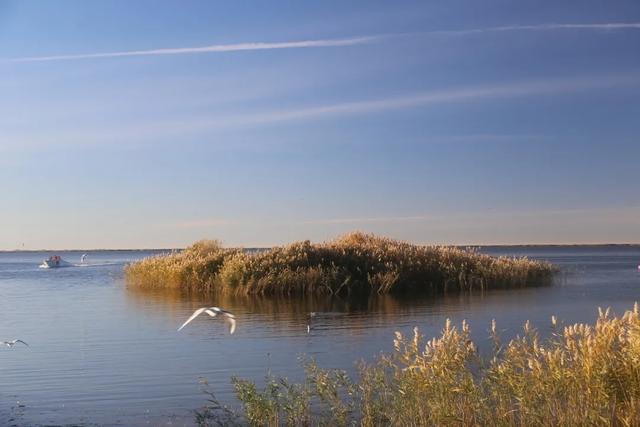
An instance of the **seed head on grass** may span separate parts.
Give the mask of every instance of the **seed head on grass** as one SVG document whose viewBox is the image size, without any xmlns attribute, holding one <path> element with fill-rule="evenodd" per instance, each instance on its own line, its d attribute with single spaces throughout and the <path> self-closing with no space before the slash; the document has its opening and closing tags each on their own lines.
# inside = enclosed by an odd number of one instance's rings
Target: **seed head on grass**
<svg viewBox="0 0 640 427">
<path fill-rule="evenodd" d="M 242 409 L 238 415 L 252 425 L 360 425 L 465 426 L 488 425 L 509 426 L 640 425 L 640 317 L 637 305 L 619 317 L 612 316 L 609 311 L 601 311 L 594 325 L 578 324 L 568 326 L 546 340 L 542 340 L 530 323 L 525 324 L 522 333 L 503 346 L 497 346 L 486 362 L 480 358 L 472 341 L 468 324 L 457 327 L 448 321 L 439 336 L 427 341 L 416 328 L 410 337 L 397 333 L 392 354 L 384 355 L 371 364 L 360 363 L 358 380 L 352 380 L 343 371 L 322 369 L 312 362 L 306 366 L 306 380 L 300 384 L 292 384 L 284 379 L 269 378 L 264 389 L 259 391 L 252 381 L 234 379 L 237 398 L 242 402 Z M 491 332 L 499 342 L 495 322 Z"/>
</svg>

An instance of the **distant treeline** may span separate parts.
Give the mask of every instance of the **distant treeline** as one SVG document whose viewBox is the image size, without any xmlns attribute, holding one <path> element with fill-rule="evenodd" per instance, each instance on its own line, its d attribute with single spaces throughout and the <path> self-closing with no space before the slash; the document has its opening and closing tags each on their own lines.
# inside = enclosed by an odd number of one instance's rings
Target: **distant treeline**
<svg viewBox="0 0 640 427">
<path fill-rule="evenodd" d="M 551 264 L 525 258 L 493 257 L 473 250 L 446 246 L 423 246 L 358 232 L 354 232 L 332 241 L 316 244 L 306 241 L 259 251 L 248 251 L 237 248 L 223 248 L 218 241 L 199 241 L 183 251 L 145 258 L 126 267 L 126 277 L 130 285 L 144 287 L 166 287 L 194 291 L 221 291 L 239 294 L 292 295 L 318 294 L 335 295 L 401 293 L 429 293 L 529 286 L 549 282 L 555 270 Z"/>
</svg>

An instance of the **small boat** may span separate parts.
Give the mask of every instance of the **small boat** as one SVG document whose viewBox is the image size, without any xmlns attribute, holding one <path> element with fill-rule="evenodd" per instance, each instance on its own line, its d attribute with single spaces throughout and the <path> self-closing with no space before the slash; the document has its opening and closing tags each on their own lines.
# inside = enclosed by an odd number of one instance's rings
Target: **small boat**
<svg viewBox="0 0 640 427">
<path fill-rule="evenodd" d="M 40 268 L 54 268 L 69 267 L 74 265 L 64 260 L 59 256 L 58 255 L 54 255 L 52 256 L 51 256 L 47 259 L 43 261 L 43 262 L 40 266 Z"/>
</svg>

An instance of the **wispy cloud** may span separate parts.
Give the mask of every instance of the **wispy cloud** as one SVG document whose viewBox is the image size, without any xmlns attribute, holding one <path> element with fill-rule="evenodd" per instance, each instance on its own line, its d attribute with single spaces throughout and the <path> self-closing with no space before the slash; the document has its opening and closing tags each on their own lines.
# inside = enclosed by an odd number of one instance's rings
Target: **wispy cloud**
<svg viewBox="0 0 640 427">
<path fill-rule="evenodd" d="M 254 114 L 250 114 L 234 117 L 225 117 L 220 120 L 211 119 L 189 124 L 193 130 L 201 126 L 206 128 L 215 127 L 231 127 L 320 118 L 327 116 L 362 114 L 397 110 L 464 101 L 521 97 L 525 96 L 570 93 L 591 90 L 633 86 L 640 84 L 640 74 L 629 74 L 605 75 L 544 80 L 538 81 L 529 81 L 434 91 L 413 95 L 370 100 L 341 103 L 330 105 Z"/>
<path fill-rule="evenodd" d="M 311 225 L 322 225 L 345 224 L 356 224 L 379 223 L 390 223 L 414 221 L 423 221 L 435 219 L 439 218 L 432 215 L 418 215 L 416 216 L 404 216 L 382 217 L 363 217 L 341 218 L 320 219 L 299 221 L 300 224 Z"/>
<path fill-rule="evenodd" d="M 468 35 L 495 32 L 535 31 L 576 30 L 603 30 L 610 31 L 619 30 L 640 29 L 640 22 L 621 23 L 555 23 L 528 25 L 511 25 L 455 30 L 439 30 L 416 33 L 395 33 L 352 37 L 348 38 L 274 42 L 254 42 L 227 44 L 219 44 L 204 46 L 154 49 L 111 52 L 56 55 L 34 56 L 0 59 L 0 63 L 14 63 L 60 61 L 96 59 L 128 57 L 195 54 L 269 50 L 280 49 L 293 49 L 350 46 L 368 44 L 395 37 L 401 37 L 425 35 Z"/>
<path fill-rule="evenodd" d="M 300 106 L 296 108 L 279 110 L 271 110 L 253 113 L 217 114 L 179 119 L 175 118 L 160 121 L 140 122 L 100 129 L 80 130 L 76 128 L 65 130 L 58 129 L 54 138 L 49 130 L 38 129 L 27 134 L 6 135 L 0 136 L 0 145 L 14 146 L 59 144 L 62 138 L 67 145 L 121 141 L 143 144 L 147 141 L 157 142 L 164 139 L 193 134 L 200 134 L 231 129 L 245 128 L 338 118 L 343 119 L 352 116 L 430 107 L 463 102 L 481 102 L 547 95 L 564 95 L 594 90 L 603 90 L 625 88 L 635 88 L 640 86 L 640 74 L 636 72 L 621 74 L 603 74 L 577 77 L 490 84 L 447 89 L 392 97 L 338 103 L 321 106 Z"/>
<path fill-rule="evenodd" d="M 513 25 L 489 27 L 471 29 L 457 30 L 446 30 L 432 31 L 427 34 L 458 35 L 468 35 L 495 32 L 533 31 L 579 30 L 604 30 L 604 31 L 640 29 L 640 22 L 630 22 L 628 23 L 592 23 L 588 24 L 572 23 L 557 23 L 526 25 Z"/>
<path fill-rule="evenodd" d="M 217 218 L 211 218 L 209 219 L 205 219 L 191 220 L 174 223 L 167 225 L 171 228 L 190 229 L 202 229 L 211 228 L 222 227 L 239 224 L 240 222 L 236 220 L 223 219 Z"/>
<path fill-rule="evenodd" d="M 60 55 L 25 57 L 4 59 L 0 61 L 7 63 L 60 61 L 125 57 L 148 56 L 175 55 L 193 54 L 267 50 L 280 49 L 292 49 L 351 46 L 371 43 L 386 36 L 363 36 L 350 38 L 309 40 L 278 42 L 259 42 L 228 44 L 223 44 L 195 47 L 167 48 L 159 49 L 95 53 Z"/>
<path fill-rule="evenodd" d="M 563 217 L 601 220 L 615 216 L 627 215 L 627 219 L 633 218 L 635 223 L 640 223 L 640 219 L 637 215 L 640 211 L 640 205 L 630 205 L 628 206 L 600 207 L 535 209 L 525 210 L 505 210 L 487 209 L 480 211 L 476 211 L 423 214 L 408 216 L 355 217 L 350 217 L 315 219 L 299 221 L 298 224 L 309 225 L 341 225 L 345 224 L 356 225 L 379 223 L 388 223 L 427 222 L 453 223 L 466 220 L 480 221 L 484 220 L 497 221 L 511 220 L 515 218 L 526 219 L 531 218 L 538 219 L 542 217 Z"/>
</svg>

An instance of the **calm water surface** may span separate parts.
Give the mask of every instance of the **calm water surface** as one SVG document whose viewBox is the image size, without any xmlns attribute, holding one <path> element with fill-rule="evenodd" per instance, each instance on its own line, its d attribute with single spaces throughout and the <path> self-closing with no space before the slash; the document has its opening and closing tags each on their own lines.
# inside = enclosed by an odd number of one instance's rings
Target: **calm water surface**
<svg viewBox="0 0 640 427">
<path fill-rule="evenodd" d="M 516 335 L 527 318 L 543 332 L 548 331 L 550 315 L 557 314 L 564 322 L 594 321 L 598 306 L 610 306 L 617 314 L 632 307 L 634 301 L 640 301 L 640 246 L 607 246 L 598 247 L 529 247 L 483 248 L 487 254 L 525 255 L 550 261 L 563 269 L 554 286 L 471 295 L 404 299 L 385 297 L 362 302 L 228 298 L 215 300 L 163 292 L 143 292 L 127 289 L 123 281 L 123 265 L 151 253 L 138 251 L 89 252 L 88 266 L 46 270 L 37 267 L 50 254 L 29 252 L 0 253 L 0 340 L 21 338 L 31 346 L 0 347 L 0 425 L 193 425 L 193 411 L 205 403 L 201 382 L 205 380 L 221 401 L 231 402 L 230 377 L 234 375 L 261 381 L 267 372 L 296 379 L 301 377 L 300 357 L 315 357 L 321 366 L 352 370 L 357 359 L 373 360 L 380 351 L 391 351 L 394 330 L 409 333 L 417 325 L 427 337 L 438 334 L 446 318 L 470 320 L 475 340 L 486 344 L 490 320 L 495 318 L 506 337 Z M 205 304 L 222 306 L 237 314 L 238 331 L 230 337 L 223 323 L 212 319 L 199 318 L 178 334 L 176 328 L 197 308 Z M 326 312 L 318 316 L 309 335 L 306 330 L 306 314 L 311 311 Z M 60 252 L 64 259 L 77 263 L 82 252 Z"/>
</svg>

